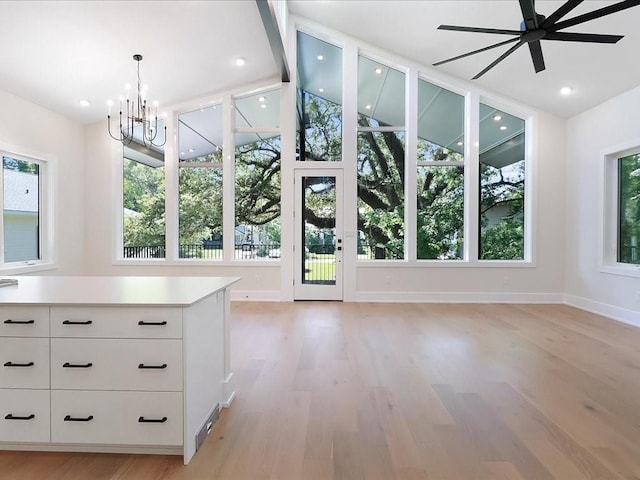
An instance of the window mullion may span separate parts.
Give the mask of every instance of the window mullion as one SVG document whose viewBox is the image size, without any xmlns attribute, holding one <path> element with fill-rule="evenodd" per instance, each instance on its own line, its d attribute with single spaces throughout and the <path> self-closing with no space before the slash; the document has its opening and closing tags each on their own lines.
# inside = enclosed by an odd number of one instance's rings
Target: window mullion
<svg viewBox="0 0 640 480">
<path fill-rule="evenodd" d="M 479 154 L 479 106 L 480 102 L 479 95 L 473 91 L 466 95 L 465 102 L 465 142 L 464 147 L 465 163 L 464 176 L 465 174 L 464 186 L 465 196 L 464 200 L 465 224 L 465 259 L 472 263 L 478 261 L 479 249 L 479 216 L 480 206 L 479 189 L 480 177 Z"/>
<path fill-rule="evenodd" d="M 407 71 L 406 80 L 406 121 L 405 166 L 405 259 L 410 262 L 416 260 L 417 254 L 417 184 L 416 180 L 417 158 L 418 116 L 418 73 L 415 68 L 411 68 Z"/>
<path fill-rule="evenodd" d="M 233 100 L 230 96 L 226 96 L 223 100 L 223 223 L 223 257 L 225 261 L 230 261 L 234 258 L 235 204 L 235 139 L 234 104 Z"/>
<path fill-rule="evenodd" d="M 179 211 L 178 160 L 177 149 L 175 143 L 177 140 L 175 114 L 167 116 L 166 121 L 167 131 L 170 136 L 165 146 L 164 153 L 165 197 L 165 260 L 175 260 L 178 256 L 178 237 Z"/>
</svg>

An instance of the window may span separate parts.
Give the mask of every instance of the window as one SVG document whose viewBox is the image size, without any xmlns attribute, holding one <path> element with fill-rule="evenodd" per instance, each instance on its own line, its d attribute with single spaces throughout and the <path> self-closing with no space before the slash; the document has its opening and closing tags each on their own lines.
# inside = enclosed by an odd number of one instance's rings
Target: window
<svg viewBox="0 0 640 480">
<path fill-rule="evenodd" d="M 524 260 L 525 256 L 525 121 L 517 117 L 484 104 L 480 104 L 480 218 L 480 233 L 479 256 L 480 260 Z"/>
<path fill-rule="evenodd" d="M 464 240 L 464 117 L 464 97 L 420 79 L 418 84 L 417 201 L 417 259 L 433 259 L 446 260 L 463 258 Z"/>
<path fill-rule="evenodd" d="M 340 161 L 342 156 L 342 49 L 298 31 L 297 36 L 297 59 L 298 77 L 297 100 L 297 153 L 299 161 Z"/>
<path fill-rule="evenodd" d="M 223 260 L 223 154 L 222 150 L 223 122 L 221 105 L 214 105 L 179 115 L 178 120 L 179 144 L 179 197 L 178 201 L 179 211 L 178 235 L 179 239 L 179 258 L 211 260 Z"/>
<path fill-rule="evenodd" d="M 617 262 L 625 264 L 640 265 L 640 252 L 638 242 L 640 235 L 640 153 L 625 156 L 617 159 L 618 196 L 617 221 Z"/>
<path fill-rule="evenodd" d="M 123 257 L 131 259 L 144 259 L 165 258 L 165 216 L 164 155 L 160 153 L 133 142 L 123 148 Z"/>
<path fill-rule="evenodd" d="M 3 239 L 4 263 L 23 262 L 41 260 L 40 241 L 40 166 L 38 162 L 22 160 L 7 156 L 3 156 Z"/>
<path fill-rule="evenodd" d="M 280 91 L 279 89 L 236 100 L 235 171 L 235 203 L 234 260 L 264 260 L 280 258 L 280 238 L 281 233 L 280 210 L 280 200 L 281 139 L 279 131 L 279 107 Z"/>
<path fill-rule="evenodd" d="M 360 55 L 358 66 L 358 128 L 357 149 L 358 209 L 358 259 L 392 260 L 404 259 L 405 143 L 404 121 L 405 115 L 405 74 Z"/>
<path fill-rule="evenodd" d="M 6 152 L 1 152 L 3 166 L 2 189 L 1 195 L 3 212 L 1 223 L 2 256 L 0 264 L 11 269 L 18 269 L 33 265 L 48 263 L 52 261 L 51 208 L 48 168 L 46 161 Z"/>
</svg>

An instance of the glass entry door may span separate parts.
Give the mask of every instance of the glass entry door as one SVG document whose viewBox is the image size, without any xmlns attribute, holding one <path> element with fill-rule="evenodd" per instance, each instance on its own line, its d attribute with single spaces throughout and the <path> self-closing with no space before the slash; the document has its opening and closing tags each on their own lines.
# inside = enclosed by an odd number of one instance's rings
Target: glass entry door
<svg viewBox="0 0 640 480">
<path fill-rule="evenodd" d="M 342 171 L 337 169 L 305 169 L 296 171 L 295 177 L 296 199 L 295 225 L 296 231 L 294 255 L 295 259 L 294 293 L 296 300 L 342 300 L 343 291 L 342 282 L 342 259 L 343 251 L 342 228 Z"/>
</svg>

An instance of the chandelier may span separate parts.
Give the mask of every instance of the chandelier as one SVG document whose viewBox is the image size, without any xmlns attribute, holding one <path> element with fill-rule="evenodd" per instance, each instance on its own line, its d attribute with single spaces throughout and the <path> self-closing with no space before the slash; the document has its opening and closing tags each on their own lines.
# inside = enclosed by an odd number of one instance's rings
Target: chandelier
<svg viewBox="0 0 640 480">
<path fill-rule="evenodd" d="M 148 147 L 162 147 L 166 142 L 166 124 L 164 127 L 164 133 L 159 139 L 158 132 L 158 119 L 157 110 L 158 102 L 153 102 L 153 113 L 151 107 L 147 106 L 146 91 L 146 86 L 142 86 L 140 76 L 140 63 L 143 58 L 139 53 L 132 56 L 137 63 L 137 99 L 130 99 L 130 85 L 125 86 L 127 91 L 126 98 L 121 95 L 119 99 L 119 131 L 115 136 L 111 130 L 111 108 L 113 105 L 113 101 L 108 101 L 108 130 L 109 134 L 113 139 L 121 142 L 125 145 L 129 145 L 131 142 L 136 141 L 143 144 Z"/>
</svg>

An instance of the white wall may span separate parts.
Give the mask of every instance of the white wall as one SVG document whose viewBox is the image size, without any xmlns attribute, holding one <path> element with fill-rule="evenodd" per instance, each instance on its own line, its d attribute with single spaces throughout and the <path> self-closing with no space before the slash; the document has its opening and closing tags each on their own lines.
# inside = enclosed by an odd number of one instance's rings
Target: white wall
<svg viewBox="0 0 640 480">
<path fill-rule="evenodd" d="M 599 198 L 602 181 L 600 171 L 603 151 L 640 138 L 640 86 L 569 120 L 567 126 L 567 166 L 566 199 L 567 204 L 566 271 L 565 289 L 567 301 L 571 304 L 640 325 L 640 279 L 600 272 L 599 265 L 601 254 L 599 244 L 600 235 L 598 221 L 602 211 Z"/>
<path fill-rule="evenodd" d="M 84 168 L 84 130 L 82 125 L 25 100 L 0 90 L 0 144 L 8 150 L 37 158 L 55 158 L 56 181 L 55 187 L 56 223 L 58 250 L 57 260 L 59 268 L 41 274 L 69 275 L 81 274 L 84 269 Z"/>
</svg>

